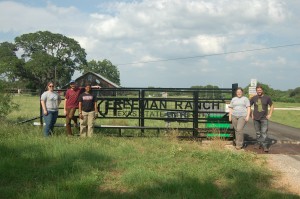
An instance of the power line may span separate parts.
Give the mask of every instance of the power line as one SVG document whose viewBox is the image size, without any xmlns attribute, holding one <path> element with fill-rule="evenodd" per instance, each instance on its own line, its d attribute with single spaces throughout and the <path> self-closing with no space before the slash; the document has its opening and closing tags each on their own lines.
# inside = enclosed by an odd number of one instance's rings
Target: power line
<svg viewBox="0 0 300 199">
<path fill-rule="evenodd" d="M 183 57 L 164 59 L 152 60 L 148 61 L 134 62 L 129 63 L 117 64 L 115 64 L 119 66 L 122 65 L 131 65 L 148 63 L 163 62 L 178 60 L 190 59 L 207 57 L 224 55 L 231 54 L 241 53 L 257 51 L 273 49 L 279 48 L 283 48 L 296 46 L 300 46 L 300 43 L 296 43 L 294 44 L 290 44 L 277 46 L 273 46 L 269 47 L 252 49 L 245 50 L 235 51 L 220 53 L 211 54 L 192 56 L 187 57 Z"/>
</svg>

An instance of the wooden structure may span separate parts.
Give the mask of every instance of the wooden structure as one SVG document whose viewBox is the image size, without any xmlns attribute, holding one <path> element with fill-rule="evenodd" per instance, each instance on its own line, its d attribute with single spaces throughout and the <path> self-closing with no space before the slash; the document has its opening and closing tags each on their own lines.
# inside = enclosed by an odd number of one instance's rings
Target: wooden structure
<svg viewBox="0 0 300 199">
<path fill-rule="evenodd" d="M 89 83 L 94 86 L 97 85 L 101 86 L 101 88 L 120 88 L 120 86 L 104 77 L 102 75 L 92 72 L 88 72 L 74 80 L 79 87 L 84 87 L 86 83 Z M 63 87 L 62 88 L 62 89 L 66 89 L 69 88 L 69 84 L 68 84 Z"/>
</svg>

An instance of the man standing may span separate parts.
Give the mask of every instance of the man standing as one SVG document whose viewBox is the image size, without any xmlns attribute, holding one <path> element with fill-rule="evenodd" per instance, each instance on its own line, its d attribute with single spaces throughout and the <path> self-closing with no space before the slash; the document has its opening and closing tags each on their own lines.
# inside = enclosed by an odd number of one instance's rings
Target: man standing
<svg viewBox="0 0 300 199">
<path fill-rule="evenodd" d="M 86 83 L 85 92 L 80 95 L 79 98 L 79 108 L 80 128 L 80 136 L 83 137 L 91 137 L 93 133 L 94 123 L 94 121 L 97 116 L 98 111 L 97 108 L 97 97 L 91 93 L 91 85 Z"/>
<path fill-rule="evenodd" d="M 254 126 L 256 133 L 257 142 L 256 146 L 262 146 L 265 152 L 269 152 L 268 145 L 268 144 L 266 140 L 267 138 L 268 125 L 268 121 L 271 117 L 274 109 L 274 106 L 272 101 L 270 97 L 266 95 L 264 95 L 263 89 L 261 85 L 258 85 L 256 88 L 257 95 L 252 97 L 250 101 L 250 106 L 254 105 L 254 110 L 251 115 L 254 122 Z M 270 111 L 268 111 L 269 106 L 270 107 Z"/>
<path fill-rule="evenodd" d="M 75 121 L 74 122 L 74 126 L 77 127 L 78 125 L 77 121 L 77 117 L 75 117 L 75 113 L 77 108 L 78 108 L 78 99 L 79 95 L 85 91 L 85 89 L 77 86 L 74 80 L 71 80 L 70 83 L 70 90 L 69 88 L 66 92 L 64 104 L 64 113 L 66 116 L 66 127 L 67 135 L 69 136 L 73 135 L 71 127 L 71 120 Z"/>
</svg>

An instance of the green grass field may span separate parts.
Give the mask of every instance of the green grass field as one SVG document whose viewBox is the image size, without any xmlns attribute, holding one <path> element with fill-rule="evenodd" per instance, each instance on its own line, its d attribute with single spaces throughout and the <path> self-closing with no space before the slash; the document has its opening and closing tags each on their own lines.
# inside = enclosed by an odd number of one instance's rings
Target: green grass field
<svg viewBox="0 0 300 199">
<path fill-rule="evenodd" d="M 300 115 L 300 111 L 292 110 L 274 110 L 271 120 L 272 121 L 282 124 L 290 126 L 297 128 L 300 128 L 300 121 L 299 123 Z M 300 103 L 289 103 L 275 102 L 274 105 L 277 108 L 293 108 L 300 107 Z"/>
<path fill-rule="evenodd" d="M 264 159 L 252 153 L 238 152 L 225 149 L 221 141 L 216 140 L 209 146 L 193 141 L 179 141 L 173 137 L 147 138 L 136 137 L 130 138 L 113 137 L 96 134 L 91 139 L 81 139 L 77 137 L 67 137 L 63 135 L 58 135 L 47 138 L 43 137 L 40 128 L 29 125 L 11 125 L 7 123 L 1 122 L 0 137 L 0 154 L 1 158 L 0 167 L 0 198 L 20 198 L 24 199 L 57 198 L 178 198 L 297 198 L 300 197 L 285 192 L 284 188 L 278 189 L 272 187 L 272 181 L 275 177 L 267 167 Z"/>
</svg>

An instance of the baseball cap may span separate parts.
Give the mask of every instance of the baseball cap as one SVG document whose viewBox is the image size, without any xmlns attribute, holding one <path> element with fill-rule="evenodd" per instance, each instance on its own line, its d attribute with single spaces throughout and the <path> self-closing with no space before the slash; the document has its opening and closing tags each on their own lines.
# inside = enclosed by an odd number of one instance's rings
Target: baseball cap
<svg viewBox="0 0 300 199">
<path fill-rule="evenodd" d="M 68 83 L 71 84 L 75 83 L 75 80 L 72 80 Z"/>
</svg>

